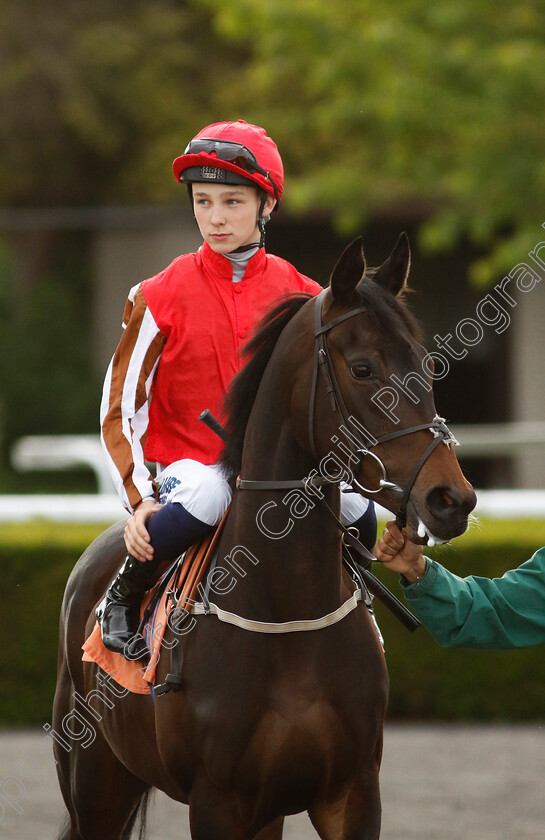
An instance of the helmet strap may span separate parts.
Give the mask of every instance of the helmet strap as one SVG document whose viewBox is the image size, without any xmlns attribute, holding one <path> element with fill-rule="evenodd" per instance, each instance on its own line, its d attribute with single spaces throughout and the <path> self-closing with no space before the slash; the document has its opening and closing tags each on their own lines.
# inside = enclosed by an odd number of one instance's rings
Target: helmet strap
<svg viewBox="0 0 545 840">
<path fill-rule="evenodd" d="M 267 199 L 267 194 L 264 190 L 261 196 L 258 214 L 258 226 L 260 233 L 259 249 L 260 248 L 264 247 L 266 230 L 265 228 L 266 224 L 269 220 L 269 216 L 264 217 L 263 214 L 264 207 Z"/>
</svg>

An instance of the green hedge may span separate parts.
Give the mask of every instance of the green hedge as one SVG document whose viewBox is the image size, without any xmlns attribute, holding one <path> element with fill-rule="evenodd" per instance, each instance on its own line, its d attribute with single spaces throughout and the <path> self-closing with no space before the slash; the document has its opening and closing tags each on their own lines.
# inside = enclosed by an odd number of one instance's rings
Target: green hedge
<svg viewBox="0 0 545 840">
<path fill-rule="evenodd" d="M 75 526 L 41 522 L 22 525 L 3 525 L 0 531 L 0 565 L 3 596 L 0 611 L 0 636 L 2 643 L 0 654 L 0 725 L 41 725 L 51 721 L 51 713 L 56 677 L 59 614 L 65 584 L 76 560 L 86 547 L 106 526 Z"/>
<path fill-rule="evenodd" d="M 3 642 L 0 654 L 0 725 L 42 725 L 50 721 L 55 679 L 59 612 L 64 585 L 76 559 L 103 528 L 96 526 L 73 526 L 50 523 L 34 523 L 23 526 L 3 526 L 0 533 L 0 566 L 3 595 L 0 613 L 0 636 Z M 411 635 L 378 602 L 376 610 L 385 641 L 391 684 L 389 719 L 522 721 L 543 718 L 543 650 L 539 648 L 505 652 L 488 652 L 441 649 L 422 627 Z M 491 576 L 499 575 L 528 558 L 539 547 L 545 544 L 545 524 L 537 521 L 499 522 L 486 521 L 450 545 L 433 550 L 430 554 L 460 575 L 472 573 Z M 374 567 L 384 581 L 399 596 L 400 590 L 395 575 Z"/>
</svg>

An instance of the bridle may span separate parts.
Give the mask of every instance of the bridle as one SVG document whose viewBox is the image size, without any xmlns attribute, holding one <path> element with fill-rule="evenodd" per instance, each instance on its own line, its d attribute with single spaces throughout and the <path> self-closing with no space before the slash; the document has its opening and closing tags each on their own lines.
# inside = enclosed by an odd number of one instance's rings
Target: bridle
<svg viewBox="0 0 545 840">
<path fill-rule="evenodd" d="M 448 428 L 444 420 L 436 415 L 431 421 L 392 432 L 373 439 L 367 446 L 353 435 L 345 435 L 349 444 L 348 452 L 351 460 L 358 466 L 352 472 L 358 473 L 364 457 L 372 457 L 379 466 L 382 474 L 377 488 L 364 488 L 354 476 L 350 483 L 358 489 L 350 491 L 371 495 L 388 489 L 401 495 L 400 507 L 396 516 L 396 522 L 400 528 L 405 526 L 409 499 L 416 480 L 424 464 L 441 442 L 449 445 L 458 443 Z M 307 478 L 296 480 L 250 480 L 237 477 L 236 487 L 241 490 L 277 490 L 300 489 L 317 500 L 341 532 L 344 546 L 354 551 L 358 556 L 358 570 L 366 587 L 389 607 L 408 629 L 413 630 L 420 624 L 413 614 L 370 572 L 371 564 L 376 558 L 358 539 L 357 529 L 344 526 L 318 489 L 324 485 L 339 483 L 339 478 L 331 479 L 318 474 L 314 470 Z M 347 429 L 350 423 L 350 416 L 341 392 L 328 350 L 326 338 L 328 332 L 341 323 L 366 311 L 367 307 L 363 304 L 326 323 L 322 324 L 322 306 L 326 288 L 315 297 L 314 336 L 315 342 L 314 365 L 309 408 L 309 439 L 313 456 L 319 461 L 315 438 L 315 417 L 319 375 L 323 378 L 331 410 L 340 416 L 339 430 Z M 423 430 L 429 430 L 434 437 L 419 459 L 404 489 L 398 484 L 388 479 L 386 468 L 381 458 L 370 449 L 383 443 Z"/>
<path fill-rule="evenodd" d="M 355 440 L 354 436 L 345 434 L 352 460 L 356 465 L 354 469 L 351 484 L 356 487 L 358 492 L 371 495 L 388 489 L 402 495 L 399 511 L 395 517 L 400 528 L 406 525 L 406 513 L 410 495 L 416 480 L 424 464 L 439 444 L 443 442 L 447 445 L 458 443 L 448 428 L 443 418 L 436 415 L 431 422 L 409 427 L 375 438 L 366 446 Z M 327 347 L 326 336 L 328 332 L 339 324 L 366 311 L 366 305 L 359 306 L 323 325 L 322 320 L 322 303 L 327 289 L 323 289 L 315 299 L 315 309 L 314 330 L 315 344 L 314 367 L 309 410 L 309 438 L 313 455 L 319 460 L 315 443 L 315 413 L 317 393 L 317 385 L 320 372 L 324 381 L 331 409 L 334 413 L 338 413 L 343 425 L 338 428 L 348 429 L 350 425 L 350 416 L 341 392 Z M 394 482 L 388 479 L 386 468 L 381 458 L 371 450 L 374 446 L 423 430 L 432 431 L 433 439 L 418 461 L 404 489 Z M 355 476 L 359 473 L 363 460 L 367 456 L 373 458 L 380 467 L 382 475 L 376 488 L 363 487 Z"/>
<path fill-rule="evenodd" d="M 350 426 L 351 417 L 341 392 L 328 350 L 326 338 L 327 333 L 341 323 L 366 311 L 366 305 L 359 306 L 325 324 L 322 323 L 322 305 L 327 289 L 323 289 L 315 298 L 314 337 L 315 341 L 314 365 L 309 408 L 309 439 L 312 452 L 316 460 L 320 460 L 316 448 L 315 419 L 319 375 L 323 378 L 331 410 L 339 415 L 339 428 L 345 432 L 351 462 L 355 464 L 350 483 L 359 493 L 372 495 L 388 489 L 401 496 L 400 507 L 396 516 L 396 520 L 400 528 L 405 526 L 407 507 L 412 489 L 423 465 L 442 441 L 447 445 L 457 445 L 457 441 L 442 418 L 436 415 L 431 421 L 392 432 L 376 438 L 365 430 L 371 440 L 365 445 L 352 434 L 346 433 Z M 434 437 L 419 459 L 404 489 L 397 483 L 388 479 L 386 467 L 383 461 L 371 448 L 381 444 L 423 430 L 430 430 Z M 331 479 L 317 475 L 308 479 L 292 481 L 260 481 L 237 479 L 237 487 L 241 489 L 269 489 L 274 490 L 300 488 L 312 494 L 313 489 L 325 484 L 338 483 L 339 479 Z M 376 488 L 365 487 L 355 478 L 365 457 L 372 457 L 380 468 L 382 475 Z"/>
</svg>

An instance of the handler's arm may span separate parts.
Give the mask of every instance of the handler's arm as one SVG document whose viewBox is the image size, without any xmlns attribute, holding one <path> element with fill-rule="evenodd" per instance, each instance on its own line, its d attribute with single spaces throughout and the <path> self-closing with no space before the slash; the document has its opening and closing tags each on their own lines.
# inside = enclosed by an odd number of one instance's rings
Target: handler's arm
<svg viewBox="0 0 545 840">
<path fill-rule="evenodd" d="M 477 576 L 459 577 L 437 563 L 423 557 L 421 548 L 407 539 L 394 522 L 389 522 L 375 549 L 376 556 L 384 565 L 401 574 L 401 586 L 411 609 L 441 645 L 495 649 L 507 649 L 545 643 L 545 547 L 538 550 L 530 560 L 499 578 L 491 579 Z"/>
<path fill-rule="evenodd" d="M 508 649 L 545 643 L 545 548 L 541 548 L 528 561 L 499 578 L 491 579 L 477 576 L 459 577 L 428 558 L 423 579 L 411 584 L 401 577 L 401 584 L 409 605 L 440 645 L 493 649 Z"/>
</svg>

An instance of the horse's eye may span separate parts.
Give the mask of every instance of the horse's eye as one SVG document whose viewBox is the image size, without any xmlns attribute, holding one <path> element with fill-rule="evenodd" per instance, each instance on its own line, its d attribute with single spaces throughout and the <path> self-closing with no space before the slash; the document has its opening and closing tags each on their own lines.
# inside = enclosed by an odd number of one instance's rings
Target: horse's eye
<svg viewBox="0 0 545 840">
<path fill-rule="evenodd" d="M 371 368 L 367 364 L 362 363 L 350 366 L 350 371 L 353 377 L 357 379 L 364 379 L 370 377 L 372 374 Z"/>
</svg>

